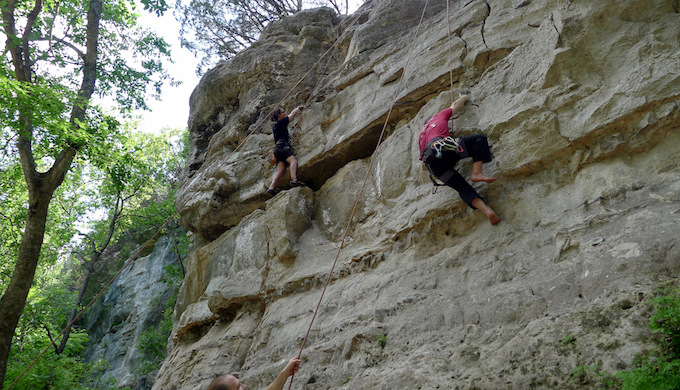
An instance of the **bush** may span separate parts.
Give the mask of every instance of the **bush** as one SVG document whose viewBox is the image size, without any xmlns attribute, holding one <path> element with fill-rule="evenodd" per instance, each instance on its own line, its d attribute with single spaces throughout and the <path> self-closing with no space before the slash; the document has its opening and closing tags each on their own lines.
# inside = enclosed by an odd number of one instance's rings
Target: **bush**
<svg viewBox="0 0 680 390">
<path fill-rule="evenodd" d="M 649 326 L 654 334 L 659 335 L 658 348 L 647 354 L 643 354 L 636 357 L 633 369 L 619 372 L 615 375 L 623 381 L 623 390 L 669 390 L 680 389 L 680 289 L 674 289 L 665 295 L 657 296 L 650 301 L 654 308 L 654 313 L 650 319 Z"/>
<path fill-rule="evenodd" d="M 60 355 L 56 355 L 53 349 L 49 349 L 23 377 L 14 385 L 13 389 L 20 390 L 49 389 L 66 389 L 79 390 L 92 389 L 87 385 L 83 383 L 83 379 L 87 378 L 97 369 L 96 364 L 84 364 L 80 357 L 88 341 L 88 335 L 83 331 L 76 331 L 70 337 L 65 351 Z M 8 387 L 49 344 L 50 340 L 47 336 L 37 332 L 24 336 L 21 343 L 13 343 L 5 381 L 3 388 Z"/>
</svg>

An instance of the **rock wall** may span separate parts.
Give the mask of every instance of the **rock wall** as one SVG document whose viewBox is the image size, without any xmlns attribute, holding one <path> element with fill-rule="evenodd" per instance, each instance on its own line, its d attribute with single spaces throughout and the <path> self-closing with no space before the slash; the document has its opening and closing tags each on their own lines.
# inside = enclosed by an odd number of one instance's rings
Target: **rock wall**
<svg viewBox="0 0 680 390">
<path fill-rule="evenodd" d="M 139 373 L 142 355 L 137 346 L 143 332 L 158 325 L 161 320 L 166 301 L 176 292 L 175 287 L 166 283 L 166 266 L 177 265 L 178 260 L 174 244 L 168 236 L 158 239 L 151 254 L 137 259 L 117 277 L 102 298 L 93 308 L 88 317 L 87 329 L 93 343 L 86 352 L 85 361 L 92 363 L 102 360 L 106 362 L 101 380 L 107 390 L 112 383 L 118 388 L 128 388 L 137 390 L 150 389 L 153 384 L 153 375 L 143 375 Z"/>
<path fill-rule="evenodd" d="M 680 3 L 676 0 L 546 0 L 450 1 L 451 44 L 448 40 L 446 1 L 429 1 L 420 25 L 425 0 L 368 1 L 355 15 L 340 18 L 327 9 L 309 10 L 270 26 L 256 45 L 205 74 L 191 97 L 192 154 L 178 198 L 183 224 L 194 233 L 185 278 L 175 310 L 173 348 L 160 371 L 154 389 L 203 389 L 218 374 L 235 373 L 252 388 L 265 388 L 288 359 L 297 355 L 337 253 L 339 257 L 303 353 L 303 363 L 292 388 L 315 389 L 459 389 L 596 388 L 598 384 L 583 377 L 572 382 L 574 368 L 589 365 L 611 372 L 631 367 L 635 354 L 650 347 L 647 298 L 660 284 L 675 280 L 680 270 L 680 130 Z M 472 99 L 452 125 L 458 135 L 484 133 L 496 158 L 484 170 L 499 181 L 474 185 L 503 220 L 495 226 L 462 203 L 456 192 L 443 186 L 435 193 L 418 157 L 417 136 L 424 121 L 451 104 L 450 79 L 455 93 L 468 93 Z M 293 144 L 300 162 L 299 177 L 310 187 L 289 189 L 271 198 L 263 192 L 273 171 L 263 157 L 273 144 L 267 115 L 282 98 L 287 109 L 308 102 Z M 341 241 L 365 176 L 369 176 L 341 251 Z M 469 177 L 470 162 L 462 162 L 458 170 Z M 339 48 L 322 57 L 339 37 Z M 385 139 L 376 145 L 384 126 Z"/>
</svg>

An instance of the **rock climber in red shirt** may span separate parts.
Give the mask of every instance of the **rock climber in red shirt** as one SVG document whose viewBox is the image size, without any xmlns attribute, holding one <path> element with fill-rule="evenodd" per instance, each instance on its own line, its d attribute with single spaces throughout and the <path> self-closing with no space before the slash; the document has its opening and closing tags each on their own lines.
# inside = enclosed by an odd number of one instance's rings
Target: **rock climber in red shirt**
<svg viewBox="0 0 680 390">
<path fill-rule="evenodd" d="M 461 95 L 458 99 L 454 101 L 450 107 L 443 110 L 428 121 L 420 131 L 418 142 L 421 153 L 420 157 L 432 174 L 448 186 L 456 190 L 466 204 L 473 209 L 479 209 L 486 215 L 492 225 L 496 224 L 501 221 L 497 214 L 488 206 L 477 192 L 455 169 L 455 164 L 460 160 L 470 156 L 473 160 L 471 182 L 493 182 L 497 178 L 485 176 L 482 172 L 483 163 L 493 161 L 486 136 L 479 134 L 453 138 L 449 132 L 448 121 L 453 115 L 460 111 L 465 103 L 470 98 L 466 95 Z"/>
</svg>

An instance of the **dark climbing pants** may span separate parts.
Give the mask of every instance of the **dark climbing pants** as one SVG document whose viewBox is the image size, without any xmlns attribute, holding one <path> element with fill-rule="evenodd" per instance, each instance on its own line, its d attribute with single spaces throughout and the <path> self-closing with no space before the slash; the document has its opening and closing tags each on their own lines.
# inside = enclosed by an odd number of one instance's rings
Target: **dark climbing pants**
<svg viewBox="0 0 680 390">
<path fill-rule="evenodd" d="M 439 179 L 444 181 L 447 175 L 451 175 L 445 182 L 446 185 L 456 190 L 464 202 L 473 209 L 476 208 L 470 203 L 476 198 L 483 199 L 471 185 L 455 169 L 455 165 L 462 158 L 456 151 L 442 150 L 442 156 L 431 163 L 429 167 L 433 174 Z M 481 161 L 485 163 L 492 161 L 492 157 L 486 136 L 480 134 L 461 137 L 463 146 L 468 156 L 472 158 L 474 162 Z"/>
<path fill-rule="evenodd" d="M 284 162 L 288 166 L 288 162 L 286 161 L 289 157 L 295 155 L 289 143 L 285 142 L 277 142 L 273 151 L 275 158 L 279 161 Z"/>
</svg>

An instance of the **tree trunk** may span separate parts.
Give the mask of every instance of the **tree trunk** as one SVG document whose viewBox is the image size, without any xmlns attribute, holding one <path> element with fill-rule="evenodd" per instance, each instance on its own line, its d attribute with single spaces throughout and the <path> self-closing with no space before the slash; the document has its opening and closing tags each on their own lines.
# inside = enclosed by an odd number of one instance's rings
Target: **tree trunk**
<svg viewBox="0 0 680 390">
<path fill-rule="evenodd" d="M 56 353 L 57 355 L 61 354 L 64 350 L 68 341 L 72 327 L 72 324 L 78 313 L 78 308 L 81 304 L 92 274 L 94 270 L 94 263 L 90 262 L 87 267 L 86 275 L 79 292 L 76 300 L 75 305 L 69 316 L 67 326 L 63 333 L 59 346 L 56 349 Z"/>
<path fill-rule="evenodd" d="M 92 257 L 87 266 L 87 272 L 84 280 L 76 300 L 75 305 L 70 314 L 66 328 L 64 331 L 60 344 L 56 349 L 56 353 L 57 355 L 61 354 L 64 350 L 68 341 L 73 323 L 78 314 L 78 308 L 81 304 L 92 274 L 96 265 L 104 252 L 112 240 L 118 220 L 122 214 L 123 206 L 122 194 L 119 192 L 113 207 L 111 220 L 109 226 L 107 237 L 100 250 L 96 250 L 96 243 L 93 242 L 93 250 Z"/>
<path fill-rule="evenodd" d="M 42 192 L 31 200 L 22 241 L 20 246 L 18 259 L 9 284 L 4 294 L 0 300 L 0 386 L 4 381 L 12 338 L 20 317 L 22 315 L 28 294 L 33 282 L 38 260 L 43 242 L 49 203 L 53 192 Z"/>
<path fill-rule="evenodd" d="M 79 145 L 72 145 L 62 150 L 47 173 L 37 173 L 32 147 L 33 131 L 30 108 L 25 108 L 30 111 L 21 111 L 19 115 L 24 127 L 19 133 L 18 147 L 22 169 L 28 187 L 29 205 L 23 237 L 19 249 L 19 255 L 8 286 L 0 301 L 0 387 L 4 382 L 14 331 L 23 312 L 28 294 L 33 282 L 43 242 L 49 205 L 55 190 L 60 186 L 70 167 Z M 87 19 L 86 53 L 82 70 L 83 78 L 78 94 L 78 100 L 71 112 L 71 127 L 77 128 L 84 122 L 87 106 L 95 87 L 100 20 L 103 7 L 103 0 L 90 0 Z M 35 0 L 33 10 L 26 16 L 26 23 L 21 41 L 8 39 L 5 50 L 12 55 L 15 77 L 20 81 L 31 82 L 32 61 L 28 44 L 32 32 L 33 24 L 42 10 L 42 0 Z M 7 35 L 14 37 L 16 32 L 15 19 L 15 10 L 16 0 L 6 0 L 2 7 L 3 28 Z"/>
</svg>

